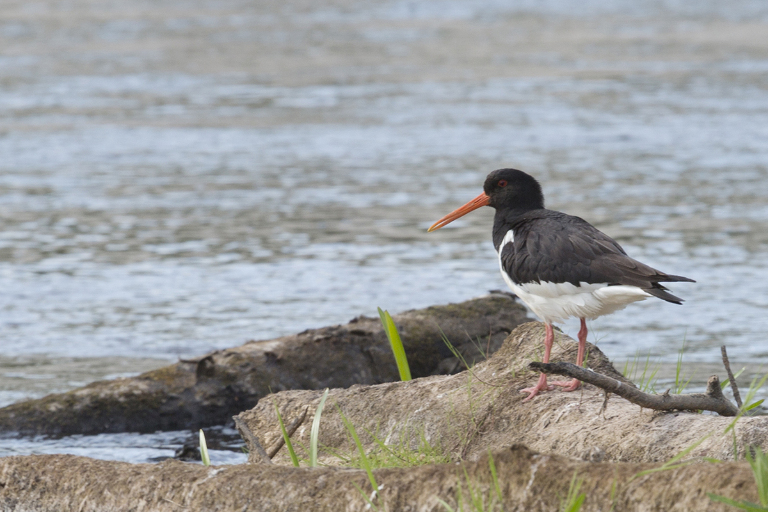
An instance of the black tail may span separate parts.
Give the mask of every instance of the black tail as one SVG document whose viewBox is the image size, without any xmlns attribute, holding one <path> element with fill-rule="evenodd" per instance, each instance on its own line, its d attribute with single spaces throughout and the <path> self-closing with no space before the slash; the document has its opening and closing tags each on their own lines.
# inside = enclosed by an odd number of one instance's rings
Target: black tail
<svg viewBox="0 0 768 512">
<path fill-rule="evenodd" d="M 695 280 L 682 276 L 664 274 L 664 278 L 658 279 L 659 282 L 696 282 Z"/>
<path fill-rule="evenodd" d="M 679 304 L 683 304 L 683 299 L 673 295 L 660 285 L 658 285 L 651 288 L 646 288 L 643 290 L 652 295 L 671 303 Z"/>
<path fill-rule="evenodd" d="M 651 287 L 642 288 L 648 293 L 671 303 L 680 304 L 684 303 L 682 299 L 668 292 L 668 289 L 663 286 L 658 282 L 654 282 Z M 668 275 L 664 275 L 664 278 L 659 280 L 663 282 L 695 282 L 694 280 L 682 276 Z"/>
</svg>

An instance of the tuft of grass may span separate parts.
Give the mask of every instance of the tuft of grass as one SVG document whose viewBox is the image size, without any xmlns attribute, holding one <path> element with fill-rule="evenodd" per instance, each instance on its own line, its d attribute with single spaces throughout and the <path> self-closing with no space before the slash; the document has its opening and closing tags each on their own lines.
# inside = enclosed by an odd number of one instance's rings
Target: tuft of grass
<svg viewBox="0 0 768 512">
<path fill-rule="evenodd" d="M 471 367 L 466 360 L 463 355 L 451 342 L 441 328 L 437 327 L 440 331 L 442 339 L 444 343 L 450 351 L 464 366 L 468 371 L 471 371 Z"/>
<path fill-rule="evenodd" d="M 428 441 L 423 429 L 419 433 L 418 444 L 414 450 L 412 446 L 411 430 L 407 429 L 399 437 L 397 443 L 389 444 L 376 432 L 366 431 L 376 444 L 375 448 L 366 454 L 367 462 L 373 469 L 395 467 L 412 467 L 429 464 L 436 464 L 452 462 L 450 456 L 444 453 L 442 446 L 438 444 L 434 445 Z M 346 466 L 364 468 L 362 457 L 358 454 L 357 456 L 345 457 L 336 454 Z"/>
<path fill-rule="evenodd" d="M 290 438 L 285 427 L 283 420 L 276 402 L 273 402 L 281 430 L 284 441 L 287 448 L 292 462 L 294 467 L 299 467 L 299 461 L 294 449 Z"/>
<path fill-rule="evenodd" d="M 463 512 L 465 501 L 468 505 L 467 510 L 473 512 L 488 512 L 496 510 L 503 510 L 503 501 L 497 472 L 493 458 L 489 451 L 489 468 L 491 473 L 493 486 L 493 492 L 482 493 L 481 484 L 474 485 L 464 466 L 462 468 L 466 485 L 468 496 L 465 497 L 462 489 L 461 481 L 456 487 L 456 497 L 455 499 L 458 509 L 452 507 L 442 499 L 437 498 L 441 505 L 449 512 Z"/>
<path fill-rule="evenodd" d="M 688 386 L 690 382 L 691 378 L 689 377 L 685 381 L 686 377 L 682 373 L 682 361 L 685 348 L 686 339 L 684 338 L 682 346 L 678 354 L 678 358 L 676 367 L 676 371 L 674 389 L 674 394 L 681 394 Z"/>
<path fill-rule="evenodd" d="M 463 365 L 470 374 L 472 374 L 474 364 L 470 365 L 464 356 L 451 342 L 439 326 L 438 326 L 443 342 L 450 351 Z M 484 381 L 478 378 L 480 381 L 489 386 L 495 387 L 499 387 Z M 470 336 L 470 340 L 474 345 L 479 347 L 479 346 Z M 486 353 L 480 350 L 481 355 L 487 359 Z M 515 372 L 513 370 L 512 377 L 515 377 Z"/>
<path fill-rule="evenodd" d="M 389 312 L 378 308 L 378 310 L 385 333 L 388 339 L 396 361 L 401 381 L 410 381 L 412 378 L 409 366 L 402 342 L 394 322 Z"/>
<path fill-rule="evenodd" d="M 583 478 L 577 478 L 577 474 L 575 471 L 570 483 L 568 493 L 565 499 L 561 501 L 560 510 L 562 512 L 579 512 L 583 505 L 587 494 L 579 492 L 583 482 Z"/>
<path fill-rule="evenodd" d="M 755 400 L 758 391 L 761 389 L 768 379 L 768 372 L 759 381 L 756 376 L 752 381 L 744 399 L 743 400 L 743 404 L 734 420 L 727 427 L 724 432 L 726 434 L 734 429 L 739 419 L 749 411 L 761 405 L 765 399 Z M 734 438 L 734 449 L 736 452 L 736 442 Z"/>
<path fill-rule="evenodd" d="M 711 493 L 707 494 L 712 501 L 723 503 L 749 512 L 764 512 L 768 511 L 768 456 L 756 447 L 754 456 L 749 449 L 747 452 L 746 457 L 751 467 L 758 491 L 759 504 L 743 500 L 738 501 L 722 496 Z"/>
<path fill-rule="evenodd" d="M 721 381 L 721 389 L 725 389 L 730 383 L 730 379 L 726 378 L 722 383 Z M 734 379 L 738 378 L 746 369 L 746 367 L 742 367 L 739 371 L 734 374 Z"/>
<path fill-rule="evenodd" d="M 376 496 L 380 494 L 380 487 L 376 480 L 372 470 L 373 468 L 366 454 L 355 428 L 349 420 L 337 406 L 339 412 L 342 420 L 357 447 L 362 467 L 366 472 L 373 489 L 374 493 L 371 498 L 360 488 L 355 483 L 355 486 L 364 497 L 370 506 L 376 510 L 378 510 L 373 501 Z"/>
<path fill-rule="evenodd" d="M 641 373 L 638 377 L 640 356 L 638 351 L 631 363 L 626 360 L 622 373 L 625 377 L 636 384 L 641 391 L 656 394 L 657 374 L 660 368 L 660 363 L 651 363 L 650 358 L 650 354 L 647 355 Z"/>
<path fill-rule="evenodd" d="M 199 441 L 201 457 L 203 465 L 208 466 L 211 464 L 206 441 L 204 433 L 201 428 L 199 431 Z"/>
<path fill-rule="evenodd" d="M 691 459 L 680 462 L 684 458 L 713 434 L 711 432 L 683 450 L 678 454 L 662 465 L 658 467 L 638 472 L 629 479 L 628 483 L 640 477 L 657 472 L 670 470 L 685 466 L 696 461 L 698 459 Z"/>
<path fill-rule="evenodd" d="M 320 421 L 325 402 L 328 396 L 329 390 L 327 387 L 323 394 L 314 416 L 313 422 L 310 434 L 310 454 L 309 467 L 317 467 L 318 445 Z"/>
</svg>

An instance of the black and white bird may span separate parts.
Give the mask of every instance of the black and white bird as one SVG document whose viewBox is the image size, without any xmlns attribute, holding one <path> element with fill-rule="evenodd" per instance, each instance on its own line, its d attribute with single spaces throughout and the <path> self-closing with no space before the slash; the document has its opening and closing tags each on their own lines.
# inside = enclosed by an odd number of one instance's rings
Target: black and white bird
<svg viewBox="0 0 768 512">
<path fill-rule="evenodd" d="M 681 305 L 682 300 L 669 292 L 660 282 L 695 282 L 689 278 L 663 273 L 629 257 L 618 243 L 581 218 L 546 209 L 540 184 L 531 176 L 517 169 L 500 169 L 490 173 L 485 180 L 482 194 L 439 220 L 429 228 L 431 232 L 482 206 L 490 206 L 496 209 L 493 227 L 493 242 L 498 255 L 501 274 L 509 287 L 546 325 L 544 362 L 548 363 L 554 336 L 552 325 L 573 317 L 581 319 L 581 328 L 578 335 L 577 365 L 581 366 L 585 357 L 587 330 L 586 321 L 620 310 L 631 303 L 653 297 Z M 520 392 L 529 394 L 524 400 L 530 400 L 540 392 L 562 386 L 564 391 L 577 390 L 581 383 L 577 380 L 547 384 L 547 375 L 542 373 L 537 384 Z"/>
</svg>

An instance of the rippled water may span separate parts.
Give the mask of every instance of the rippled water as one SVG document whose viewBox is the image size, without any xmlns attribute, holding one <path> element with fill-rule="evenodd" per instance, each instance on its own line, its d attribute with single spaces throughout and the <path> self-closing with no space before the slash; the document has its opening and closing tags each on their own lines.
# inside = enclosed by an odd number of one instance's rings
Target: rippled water
<svg viewBox="0 0 768 512">
<path fill-rule="evenodd" d="M 486 172 L 506 165 L 525 169 L 542 182 L 548 207 L 584 217 L 621 242 L 631 255 L 670 273 L 690 276 L 699 282 L 672 286 L 688 302 L 682 307 L 651 300 L 592 323 L 594 338 L 612 359 L 620 362 L 642 352 L 672 363 L 685 339 L 687 361 L 716 362 L 724 342 L 735 362 L 749 362 L 751 371 L 768 362 L 768 286 L 768 9 L 761 3 L 595 2 L 299 2 L 280 3 L 168 1 L 106 4 L 96 13 L 87 2 L 74 0 L 65 7 L 53 2 L 7 1 L 0 15 L 0 231 L 0 404 L 69 389 L 100 378 L 128 375 L 210 350 L 345 321 L 381 306 L 393 311 L 467 299 L 503 287 L 490 238 L 492 210 L 477 212 L 434 234 L 425 231 L 434 220 L 478 194 Z M 578 324 L 570 322 L 563 329 L 574 335 Z"/>
</svg>

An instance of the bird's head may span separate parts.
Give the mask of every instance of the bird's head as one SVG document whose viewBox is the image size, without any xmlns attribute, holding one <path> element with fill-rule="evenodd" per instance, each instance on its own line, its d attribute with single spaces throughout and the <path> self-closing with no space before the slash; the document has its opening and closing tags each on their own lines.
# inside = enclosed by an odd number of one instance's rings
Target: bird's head
<svg viewBox="0 0 768 512">
<path fill-rule="evenodd" d="M 493 171 L 487 177 L 483 186 L 484 192 L 472 200 L 440 219 L 429 228 L 430 232 L 440 228 L 476 209 L 485 206 L 490 206 L 498 210 L 502 209 L 519 210 L 524 211 L 544 208 L 543 194 L 539 183 L 531 176 L 521 170 L 505 168 Z"/>
</svg>

